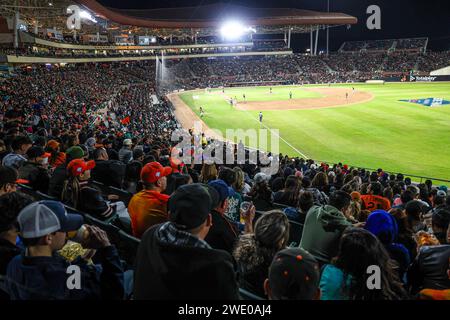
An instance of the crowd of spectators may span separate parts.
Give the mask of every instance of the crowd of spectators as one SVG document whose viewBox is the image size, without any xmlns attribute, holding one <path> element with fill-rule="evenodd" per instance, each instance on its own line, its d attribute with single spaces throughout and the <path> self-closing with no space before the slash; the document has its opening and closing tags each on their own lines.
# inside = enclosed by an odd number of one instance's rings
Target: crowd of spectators
<svg viewBox="0 0 450 320">
<path fill-rule="evenodd" d="M 193 149 L 184 150 L 194 163 L 179 160 L 172 134 L 179 127 L 169 100 L 157 93 L 155 81 L 148 79 L 146 70 L 155 67 L 153 63 L 135 63 L 87 65 L 60 69 L 41 67 L 21 71 L 1 83 L 0 121 L 0 294 L 2 299 L 24 300 L 29 299 L 237 299 L 253 295 L 275 300 L 390 300 L 450 298 L 449 260 L 450 256 L 450 199 L 446 186 L 433 186 L 431 181 L 416 185 L 402 175 L 389 174 L 380 169 L 373 172 L 339 163 L 334 165 L 280 155 L 268 155 L 280 159 L 278 171 L 267 175 L 261 162 L 251 162 L 247 149 L 245 164 L 216 165 L 205 162 Z M 240 66 L 244 77 L 251 74 L 252 58 L 234 60 L 222 75 L 232 77 L 234 68 Z M 67 286 L 68 266 L 80 267 L 83 287 L 76 291 Z M 368 267 L 379 266 L 381 287 L 375 291 L 367 287 Z M 262 58 L 257 65 L 271 70 L 270 76 L 276 79 L 282 77 L 282 70 L 275 67 L 278 58 Z M 217 142 L 189 129 L 188 138 L 205 148 Z M 226 59 L 206 60 L 211 71 L 219 72 Z M 237 158 L 238 146 L 227 143 L 222 146 Z"/>
</svg>

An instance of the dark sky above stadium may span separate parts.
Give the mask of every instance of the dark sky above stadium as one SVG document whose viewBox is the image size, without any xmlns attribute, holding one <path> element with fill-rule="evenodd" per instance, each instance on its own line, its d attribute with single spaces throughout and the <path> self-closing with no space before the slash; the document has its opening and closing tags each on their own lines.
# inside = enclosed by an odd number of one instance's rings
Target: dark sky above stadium
<svg viewBox="0 0 450 320">
<path fill-rule="evenodd" d="M 350 30 L 344 27 L 332 30 L 330 34 L 331 48 L 335 50 L 346 40 L 388 39 L 406 37 L 417 37 L 428 36 L 430 40 L 430 48 L 436 50 L 450 50 L 450 0 L 330 0 L 331 11 L 341 12 L 356 16 L 359 20 L 358 25 L 352 26 Z M 97 0 L 107 6 L 126 9 L 145 9 L 203 5 L 220 2 L 215 0 Z M 252 7 L 288 7 L 321 11 L 326 11 L 327 5 L 327 0 L 239 0 L 231 1 L 221 1 L 221 2 Z M 366 11 L 367 7 L 373 4 L 380 6 L 382 15 L 382 30 L 368 30 L 366 26 L 367 15 Z M 296 35 L 293 40 L 293 44 L 295 51 L 303 51 L 309 44 L 308 35 Z M 325 40 L 324 33 L 321 33 L 320 49 L 325 49 Z"/>
</svg>

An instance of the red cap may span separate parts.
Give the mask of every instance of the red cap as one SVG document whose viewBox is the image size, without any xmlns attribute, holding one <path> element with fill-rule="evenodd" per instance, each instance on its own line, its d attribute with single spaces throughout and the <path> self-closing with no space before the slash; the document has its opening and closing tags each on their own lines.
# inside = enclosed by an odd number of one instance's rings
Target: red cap
<svg viewBox="0 0 450 320">
<path fill-rule="evenodd" d="M 348 170 L 348 165 L 346 164 L 344 164 L 343 168 L 346 170 Z"/>
<path fill-rule="evenodd" d="M 142 168 L 141 173 L 141 180 L 145 183 L 154 183 L 159 180 L 159 179 L 172 173 L 172 168 L 168 167 L 164 167 L 158 162 L 152 162 L 147 164 Z"/>
<path fill-rule="evenodd" d="M 67 169 L 73 177 L 74 176 L 78 176 L 84 173 L 85 171 L 93 169 L 95 166 L 95 161 L 91 160 L 86 162 L 82 159 L 76 159 L 74 160 L 73 160 L 68 164 Z"/>
</svg>

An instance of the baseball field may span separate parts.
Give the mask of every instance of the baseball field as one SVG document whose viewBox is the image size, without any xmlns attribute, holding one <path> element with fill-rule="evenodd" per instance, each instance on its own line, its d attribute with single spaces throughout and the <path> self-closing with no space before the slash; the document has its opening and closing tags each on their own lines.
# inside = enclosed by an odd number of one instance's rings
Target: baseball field
<svg viewBox="0 0 450 320">
<path fill-rule="evenodd" d="M 269 87 L 252 87 L 189 91 L 172 96 L 178 115 L 184 126 L 189 127 L 193 119 L 182 119 L 200 117 L 200 106 L 204 111 L 202 119 L 205 125 L 212 129 L 218 129 L 225 135 L 225 129 L 258 129 L 262 128 L 279 130 L 279 149 L 281 153 L 334 163 L 341 162 L 356 166 L 370 168 L 382 168 L 389 171 L 450 180 L 450 104 L 439 106 L 429 107 L 419 103 L 399 101 L 406 100 L 436 98 L 450 101 L 450 83 L 388 83 L 383 85 L 379 84 L 352 84 L 325 86 L 314 85 L 273 87 L 271 93 Z M 263 113 L 263 122 L 259 122 L 259 112 Z M 193 110 L 186 113 L 186 106 Z"/>
</svg>

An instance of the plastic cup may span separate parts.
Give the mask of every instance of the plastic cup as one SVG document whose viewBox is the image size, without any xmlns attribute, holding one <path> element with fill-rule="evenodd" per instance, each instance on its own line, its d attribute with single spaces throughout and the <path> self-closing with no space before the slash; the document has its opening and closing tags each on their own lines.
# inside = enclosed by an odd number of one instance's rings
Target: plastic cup
<svg viewBox="0 0 450 320">
<path fill-rule="evenodd" d="M 250 209 L 252 205 L 252 203 L 247 201 L 245 201 L 241 203 L 240 210 L 241 208 L 240 217 L 240 221 L 241 223 L 245 223 L 245 217 Z"/>
</svg>

